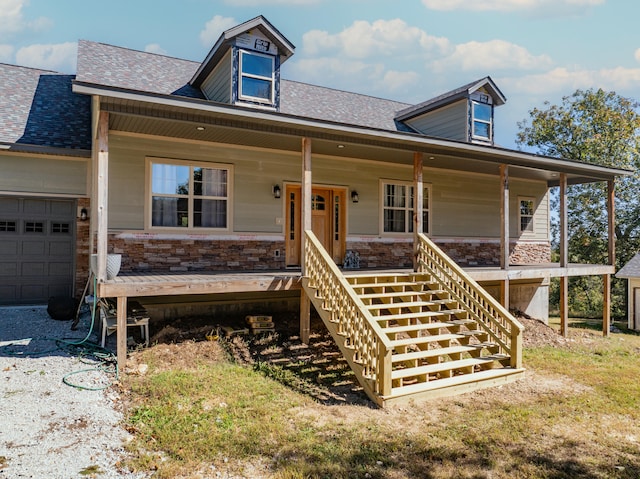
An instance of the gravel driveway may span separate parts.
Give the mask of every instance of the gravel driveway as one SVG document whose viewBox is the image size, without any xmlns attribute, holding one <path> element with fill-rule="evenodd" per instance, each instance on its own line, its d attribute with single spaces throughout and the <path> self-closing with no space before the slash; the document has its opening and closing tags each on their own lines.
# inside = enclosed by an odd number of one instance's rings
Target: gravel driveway
<svg viewBox="0 0 640 479">
<path fill-rule="evenodd" d="M 117 407 L 118 395 L 116 388 L 108 386 L 116 379 L 113 373 L 95 369 L 98 364 L 96 360 L 79 358 L 80 350 L 54 340 L 61 338 L 85 339 L 90 329 L 92 315 L 83 312 L 77 332 L 70 330 L 71 321 L 54 321 L 48 315 L 44 306 L 14 308 L 0 307 L 0 478 L 34 478 L 63 479 L 87 477 L 108 478 L 140 478 L 144 476 L 125 473 L 118 470 L 117 463 L 124 458 L 123 444 L 128 440 L 128 434 L 121 426 L 122 416 Z M 67 385 L 62 381 L 65 377 L 74 384 L 89 389 L 81 389 Z M 94 333 L 89 340 L 95 343 L 98 338 Z"/>
</svg>

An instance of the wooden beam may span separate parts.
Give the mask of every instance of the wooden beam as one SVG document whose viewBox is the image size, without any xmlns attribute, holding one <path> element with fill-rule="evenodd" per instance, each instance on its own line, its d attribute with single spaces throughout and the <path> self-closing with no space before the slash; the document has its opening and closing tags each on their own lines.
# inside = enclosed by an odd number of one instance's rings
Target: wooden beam
<svg viewBox="0 0 640 479">
<path fill-rule="evenodd" d="M 311 139 L 304 137 L 302 140 L 302 160 L 301 189 L 301 232 L 300 236 L 301 246 L 301 263 L 302 275 L 305 276 L 305 266 L 304 262 L 305 248 L 305 231 L 312 229 L 312 214 L 311 207 L 312 185 Z"/>
<path fill-rule="evenodd" d="M 301 200 L 301 229 L 300 233 L 301 247 L 301 273 L 304 278 L 306 273 L 305 260 L 305 248 L 306 234 L 305 232 L 312 229 L 312 213 L 311 209 L 312 181 L 311 139 L 304 137 L 302 140 L 302 157 Z M 310 333 L 310 317 L 311 303 L 309 298 L 302 288 L 300 299 L 300 336 L 302 344 L 308 344 Z"/>
<path fill-rule="evenodd" d="M 413 262 L 414 271 L 418 271 L 418 252 L 419 242 L 418 235 L 424 231 L 423 216 L 424 185 L 423 187 L 423 153 L 415 152 L 414 155 L 413 178 L 414 186 L 414 210 L 413 217 L 414 245 L 413 249 L 414 253 Z"/>
<path fill-rule="evenodd" d="M 614 180 L 609 180 L 607 184 L 608 194 L 607 198 L 608 228 L 608 259 L 610 265 L 615 265 L 615 256 L 616 252 L 615 241 L 615 184 Z"/>
<path fill-rule="evenodd" d="M 509 308 L 510 303 L 509 292 L 509 279 L 506 279 L 500 282 L 500 302 L 503 307 L 508 310 Z"/>
<path fill-rule="evenodd" d="M 602 275 L 603 281 L 603 326 L 602 324 L 603 332 L 603 336 L 607 337 L 610 335 L 611 313 L 610 309 L 611 303 L 611 283 L 609 274 Z"/>
<path fill-rule="evenodd" d="M 560 173 L 560 190 L 559 194 L 560 208 L 559 216 L 560 228 L 560 267 L 567 267 L 568 263 L 568 224 L 567 201 L 568 196 L 567 187 L 567 177 L 565 173 Z"/>
<path fill-rule="evenodd" d="M 509 233 L 510 229 L 509 220 L 509 182 L 508 165 L 504 164 L 500 164 L 500 219 L 501 223 L 500 230 L 500 263 L 501 269 L 509 269 L 509 255 L 510 251 Z"/>
<path fill-rule="evenodd" d="M 565 337 L 569 336 L 568 335 L 568 277 L 563 275 L 560 279 L 560 303 L 559 307 L 560 311 L 560 334 Z"/>
<path fill-rule="evenodd" d="M 311 302 L 304 289 L 302 287 L 300 298 L 300 339 L 303 344 L 308 344 L 310 336 L 310 322 Z"/>
<path fill-rule="evenodd" d="M 117 364 L 119 372 L 123 373 L 126 365 L 127 353 L 127 297 L 117 297 L 117 315 L 116 344 Z"/>
<path fill-rule="evenodd" d="M 108 170 L 109 150 L 108 141 L 109 119 L 109 112 L 101 111 L 99 115 L 97 132 L 98 152 L 97 210 L 98 221 L 97 240 L 97 272 L 96 276 L 99 283 L 106 282 L 107 248 L 108 216 Z"/>
</svg>

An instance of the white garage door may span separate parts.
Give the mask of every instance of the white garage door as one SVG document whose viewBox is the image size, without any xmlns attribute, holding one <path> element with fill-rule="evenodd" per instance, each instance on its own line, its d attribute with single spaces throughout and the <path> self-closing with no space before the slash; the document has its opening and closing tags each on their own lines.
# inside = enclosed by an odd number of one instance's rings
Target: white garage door
<svg viewBox="0 0 640 479">
<path fill-rule="evenodd" d="M 68 200 L 53 200 L 45 199 L 0 197 L 0 305 L 31 304 L 46 303 L 50 296 L 71 296 L 73 291 L 75 210 L 75 202 Z"/>
</svg>

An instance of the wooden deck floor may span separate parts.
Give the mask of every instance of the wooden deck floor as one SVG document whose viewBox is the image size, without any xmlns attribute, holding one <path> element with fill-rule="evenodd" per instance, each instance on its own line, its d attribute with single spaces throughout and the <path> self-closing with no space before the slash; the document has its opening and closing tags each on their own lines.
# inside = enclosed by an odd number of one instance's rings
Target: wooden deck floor
<svg viewBox="0 0 640 479">
<path fill-rule="evenodd" d="M 159 273 L 149 272 L 125 272 L 112 279 L 98 285 L 98 293 L 100 297 L 137 297 L 206 294 L 301 290 L 301 274 L 299 269 L 292 270 L 240 272 L 217 271 L 213 272 L 163 272 Z M 491 281 L 547 279 L 555 277 L 615 274 L 615 267 L 607 265 L 570 264 L 567 268 L 560 268 L 557 263 L 532 265 L 512 265 L 506 271 L 496 267 L 469 267 L 464 270 L 476 281 Z M 371 270 L 345 270 L 345 274 L 353 275 L 365 274 Z M 407 270 L 388 270 L 393 273 Z M 379 273 L 384 271 L 374 270 Z"/>
</svg>

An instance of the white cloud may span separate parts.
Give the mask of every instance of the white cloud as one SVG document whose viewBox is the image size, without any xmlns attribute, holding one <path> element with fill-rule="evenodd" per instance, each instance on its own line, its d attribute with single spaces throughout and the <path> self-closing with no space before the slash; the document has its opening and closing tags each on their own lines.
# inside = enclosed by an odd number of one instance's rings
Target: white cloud
<svg viewBox="0 0 640 479">
<path fill-rule="evenodd" d="M 151 43 L 151 44 L 146 45 L 144 51 L 149 53 L 153 53 L 163 55 L 167 55 L 167 51 L 162 48 L 159 44 L 155 43 Z"/>
<path fill-rule="evenodd" d="M 603 4 L 606 0 L 475 0 L 471 1 L 467 0 L 422 0 L 422 3 L 429 9 L 445 11 L 461 10 L 476 11 L 498 11 L 502 12 L 521 11 L 552 11 L 552 8 L 558 14 L 565 14 L 572 11 L 575 12 L 589 7 Z"/>
<path fill-rule="evenodd" d="M 324 57 L 315 59 L 301 59 L 288 66 L 297 80 L 314 84 L 333 85 L 337 88 L 362 92 L 362 82 L 378 81 L 384 73 L 384 66 L 378 63 L 374 64 L 357 61 L 334 58 Z M 318 83 L 318 78 L 323 78 L 322 82 Z"/>
<path fill-rule="evenodd" d="M 16 62 L 20 65 L 43 69 L 52 70 L 65 73 L 72 73 L 76 71 L 77 53 L 77 43 L 72 42 L 57 44 L 36 44 L 21 48 L 16 53 Z"/>
<path fill-rule="evenodd" d="M 412 27 L 402 20 L 396 19 L 392 20 L 378 20 L 372 23 L 365 21 L 356 21 L 350 26 L 338 34 L 330 34 L 326 31 L 314 30 L 303 35 L 303 42 L 304 52 L 309 55 L 315 55 L 327 52 L 338 53 L 350 58 L 362 59 L 374 56 L 379 57 L 406 53 L 407 50 L 418 51 L 423 53 L 433 51 L 443 51 L 449 48 L 449 42 L 446 38 L 432 36 L 417 27 Z"/>
<path fill-rule="evenodd" d="M 40 17 L 32 21 L 26 21 L 23 15 L 22 9 L 28 4 L 28 0 L 0 0 L 0 37 L 7 37 L 27 29 L 36 31 L 40 31 L 50 27 L 53 22 L 49 19 L 44 17 Z"/>
<path fill-rule="evenodd" d="M 0 62 L 7 63 L 11 63 L 13 62 L 13 58 L 14 48 L 12 45 L 4 44 L 0 44 Z"/>
<path fill-rule="evenodd" d="M 394 92 L 411 89 L 418 85 L 421 79 L 421 75 L 415 72 L 403 72 L 391 70 L 385 73 L 382 80 L 382 84 L 388 90 Z"/>
<path fill-rule="evenodd" d="M 234 18 L 230 17 L 225 17 L 218 15 L 216 15 L 205 24 L 205 28 L 201 31 L 199 36 L 202 44 L 205 46 L 212 47 L 222 33 L 228 29 L 238 24 Z"/>
<path fill-rule="evenodd" d="M 524 47 L 502 40 L 492 40 L 487 42 L 480 42 L 474 41 L 462 44 L 456 46 L 452 54 L 442 59 L 435 61 L 432 66 L 437 71 L 452 70 L 492 72 L 508 69 L 531 70 L 549 68 L 552 64 L 551 58 L 546 55 L 534 56 Z"/>
<path fill-rule="evenodd" d="M 635 58 L 639 63 L 640 61 L 640 48 L 638 48 L 635 52 Z"/>
</svg>

